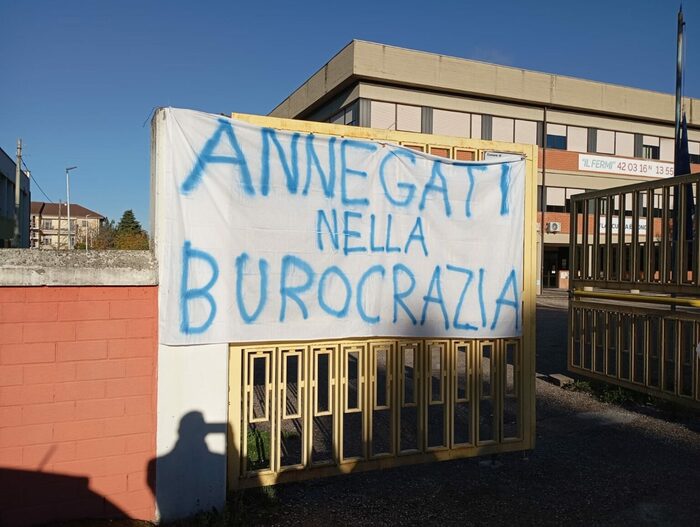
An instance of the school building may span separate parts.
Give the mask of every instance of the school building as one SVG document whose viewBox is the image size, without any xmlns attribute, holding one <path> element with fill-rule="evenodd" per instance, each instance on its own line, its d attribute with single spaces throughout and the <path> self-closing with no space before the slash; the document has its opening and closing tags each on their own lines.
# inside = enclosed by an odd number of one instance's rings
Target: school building
<svg viewBox="0 0 700 527">
<path fill-rule="evenodd" d="M 568 288 L 569 213 L 571 196 L 589 190 L 603 189 L 673 175 L 675 95 L 469 60 L 363 41 L 353 40 L 271 112 L 271 116 L 393 130 L 538 145 L 538 268 L 543 275 L 537 277 L 542 287 Z M 700 170 L 700 99 L 685 98 L 684 105 L 687 116 L 692 173 Z M 452 156 L 453 152 L 438 146 L 431 150 L 432 154 Z"/>
</svg>

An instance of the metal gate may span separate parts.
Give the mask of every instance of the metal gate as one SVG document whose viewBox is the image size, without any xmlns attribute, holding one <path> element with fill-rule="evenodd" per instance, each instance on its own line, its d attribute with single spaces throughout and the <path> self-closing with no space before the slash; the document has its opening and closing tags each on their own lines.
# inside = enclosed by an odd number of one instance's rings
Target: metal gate
<svg viewBox="0 0 700 527">
<path fill-rule="evenodd" d="M 571 372 L 700 408 L 700 248 L 698 241 L 700 222 L 697 206 L 700 187 L 700 173 L 572 196 L 571 231 L 571 283 L 569 313 L 569 342 L 568 367 Z"/>
<path fill-rule="evenodd" d="M 460 160 L 484 159 L 488 152 L 512 152 L 526 157 L 526 173 L 522 309 L 523 329 L 521 338 L 460 340 L 400 338 L 349 339 L 319 342 L 294 342 L 231 346 L 229 366 L 229 403 L 228 476 L 229 488 L 241 488 L 406 464 L 529 449 L 534 448 L 534 377 L 536 241 L 535 231 L 537 147 L 469 139 L 235 114 L 233 118 L 272 128 L 385 141 L 435 155 Z"/>
<path fill-rule="evenodd" d="M 532 429 L 524 396 L 528 381 L 524 377 L 520 339 L 481 340 L 372 339 L 368 340 L 282 344 L 231 348 L 231 374 L 242 379 L 237 393 L 231 393 L 231 404 L 239 408 L 240 435 L 238 455 L 229 455 L 234 487 L 244 487 L 420 461 L 445 459 L 529 448 Z"/>
</svg>

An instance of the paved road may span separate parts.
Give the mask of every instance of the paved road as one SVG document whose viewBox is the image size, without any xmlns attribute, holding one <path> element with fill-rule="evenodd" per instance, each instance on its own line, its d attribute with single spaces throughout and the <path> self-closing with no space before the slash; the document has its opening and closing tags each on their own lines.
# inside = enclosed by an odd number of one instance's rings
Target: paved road
<svg viewBox="0 0 700 527">
<path fill-rule="evenodd" d="M 633 525 L 700 525 L 700 423 L 697 415 L 685 416 L 685 422 L 676 422 L 665 414 L 647 415 L 650 411 L 632 411 L 601 403 L 586 394 L 565 391 L 539 379 L 537 383 L 537 442 L 535 450 L 524 460 L 521 454 L 501 455 L 497 469 L 474 459 L 419 465 L 280 486 L 268 491 L 250 491 L 232 500 L 233 523 L 295 525 Z M 566 297 L 550 294 L 538 300 L 538 339 L 537 372 L 542 373 L 565 372 Z"/>
</svg>

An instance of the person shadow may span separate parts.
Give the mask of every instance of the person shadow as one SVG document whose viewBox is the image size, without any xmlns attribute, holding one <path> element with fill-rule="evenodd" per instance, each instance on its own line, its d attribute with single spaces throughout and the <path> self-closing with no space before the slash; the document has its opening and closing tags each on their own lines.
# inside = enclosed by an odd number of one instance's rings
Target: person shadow
<svg viewBox="0 0 700 527">
<path fill-rule="evenodd" d="M 156 500 L 160 521 L 168 521 L 191 516 L 199 512 L 208 511 L 221 504 L 219 499 L 226 487 L 226 455 L 213 453 L 209 449 L 205 440 L 208 434 L 228 434 L 227 423 L 206 423 L 201 412 L 193 410 L 182 417 L 179 424 L 177 442 L 169 453 L 150 460 L 147 469 L 147 482 Z"/>
<path fill-rule="evenodd" d="M 41 470 L 31 470 L 0 467 L 0 526 L 7 527 L 53 523 L 58 522 L 62 525 L 70 525 L 76 520 L 83 518 L 126 518 L 127 514 L 104 496 L 91 489 L 89 477 L 47 472 Z"/>
</svg>

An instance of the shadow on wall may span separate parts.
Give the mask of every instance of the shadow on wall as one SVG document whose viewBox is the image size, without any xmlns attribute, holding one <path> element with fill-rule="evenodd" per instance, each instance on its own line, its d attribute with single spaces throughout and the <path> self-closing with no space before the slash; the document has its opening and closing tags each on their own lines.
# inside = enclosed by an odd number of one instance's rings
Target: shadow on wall
<svg viewBox="0 0 700 527">
<path fill-rule="evenodd" d="M 184 415 L 180 421 L 177 442 L 169 453 L 149 461 L 147 475 L 149 487 L 156 499 L 160 521 L 166 521 L 186 517 L 211 508 L 207 503 L 201 503 L 193 491 L 201 496 L 214 496 L 222 490 L 218 486 L 226 484 L 226 455 L 211 452 L 206 444 L 205 437 L 210 434 L 227 434 L 229 426 L 225 423 L 206 423 L 201 412 L 193 411 Z M 162 483 L 156 487 L 156 479 Z M 228 455 L 238 455 L 234 451 Z"/>
<path fill-rule="evenodd" d="M 17 526 L 69 520 L 79 518 L 114 518 L 127 516 L 122 510 L 107 499 L 89 488 L 89 478 L 36 471 L 0 468 L 0 526 Z"/>
</svg>

